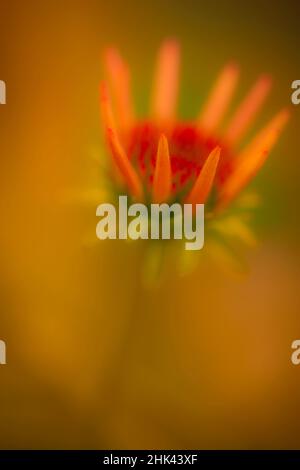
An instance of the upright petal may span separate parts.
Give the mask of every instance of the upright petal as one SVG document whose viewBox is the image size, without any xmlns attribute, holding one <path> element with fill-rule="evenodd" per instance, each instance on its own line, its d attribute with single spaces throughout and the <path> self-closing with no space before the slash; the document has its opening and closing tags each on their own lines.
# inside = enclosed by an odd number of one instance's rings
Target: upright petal
<svg viewBox="0 0 300 470">
<path fill-rule="evenodd" d="M 230 145 L 236 144 L 245 134 L 250 127 L 267 96 L 271 88 L 272 83 L 269 76 L 263 75 L 257 81 L 246 96 L 234 114 L 224 134 L 224 138 Z"/>
<path fill-rule="evenodd" d="M 160 122 L 165 122 L 167 123 L 173 120 L 175 116 L 178 90 L 179 80 L 180 54 L 180 47 L 176 40 L 168 40 L 163 43 L 159 52 L 154 80 L 154 86 L 152 102 L 152 114 L 154 118 Z"/>
<path fill-rule="evenodd" d="M 201 114 L 199 118 L 199 125 L 205 133 L 209 133 L 215 131 L 219 125 L 227 110 L 229 105 L 238 81 L 239 71 L 238 67 L 235 64 L 231 63 L 226 65 L 219 76 L 212 90 Z"/>
<path fill-rule="evenodd" d="M 156 164 L 154 173 L 153 188 L 153 201 L 156 203 L 161 203 L 167 201 L 170 196 L 171 190 L 171 168 L 169 151 L 168 142 L 167 138 L 162 134 L 159 140 L 157 153 Z"/>
<path fill-rule="evenodd" d="M 128 129 L 134 120 L 133 100 L 132 99 L 129 68 L 128 67 L 121 57 L 117 49 L 113 48 L 110 48 L 105 51 L 104 60 L 110 83 L 111 84 L 115 100 L 118 121 L 121 127 L 125 129 Z"/>
<path fill-rule="evenodd" d="M 100 107 L 102 122 L 104 125 L 105 130 L 108 128 L 115 128 L 115 122 L 112 109 L 110 100 L 106 83 L 102 81 L 100 84 Z"/>
<path fill-rule="evenodd" d="M 278 139 L 289 117 L 289 110 L 284 109 L 278 113 L 253 140 L 236 160 L 236 165 L 233 172 L 225 182 L 223 187 L 221 189 L 219 196 L 218 209 L 223 208 L 234 198 L 255 175 L 263 165 L 270 151 Z"/>
<path fill-rule="evenodd" d="M 114 160 L 123 177 L 126 184 L 130 192 L 135 199 L 141 200 L 143 195 L 142 185 L 138 175 L 128 158 L 120 142 L 116 131 L 111 128 L 107 128 L 107 134 L 108 140 Z"/>
<path fill-rule="evenodd" d="M 115 121 L 111 105 L 111 103 L 106 83 L 101 81 L 100 86 L 100 109 L 103 127 L 104 127 L 105 136 L 107 137 L 108 133 L 108 129 L 110 128 L 115 130 Z M 111 162 L 112 176 L 114 177 L 115 181 L 118 186 L 124 186 L 124 178 L 115 161 L 113 158 Z"/>
<path fill-rule="evenodd" d="M 209 155 L 205 162 L 201 171 L 190 192 L 186 198 L 185 203 L 196 204 L 201 204 L 205 203 L 210 193 L 216 172 L 220 156 L 221 147 L 216 147 Z"/>
</svg>

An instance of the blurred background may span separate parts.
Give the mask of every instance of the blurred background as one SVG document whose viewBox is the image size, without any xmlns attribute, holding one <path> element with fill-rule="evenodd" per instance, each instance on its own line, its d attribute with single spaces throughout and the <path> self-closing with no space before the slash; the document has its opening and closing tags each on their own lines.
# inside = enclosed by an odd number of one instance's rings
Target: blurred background
<svg viewBox="0 0 300 470">
<path fill-rule="evenodd" d="M 183 54 L 179 109 L 181 118 L 190 118 L 197 114 L 219 70 L 228 60 L 236 59 L 242 71 L 237 101 L 262 71 L 274 77 L 273 91 L 257 123 L 261 125 L 282 107 L 290 104 L 291 82 L 300 78 L 299 31 L 300 4 L 296 1 L 257 1 L 135 0 L 102 0 L 28 1 L 2 0 L 0 19 L 0 78 L 7 83 L 7 106 L 0 106 L 0 200 L 1 220 L 0 243 L 0 336 L 7 344 L 7 365 L 0 368 L 0 448 L 129 448 L 199 448 L 300 448 L 300 366 L 293 366 L 290 360 L 292 340 L 300 338 L 299 299 L 299 247 L 300 107 L 293 107 L 292 119 L 266 165 L 253 185 L 263 200 L 255 218 L 259 244 L 247 252 L 247 267 L 241 272 L 227 269 L 222 260 L 214 262 L 204 256 L 195 271 L 183 277 L 175 273 L 171 256 L 166 265 L 163 282 L 152 288 L 145 288 L 141 282 L 142 249 L 138 243 L 101 242 L 94 239 L 96 201 L 89 202 L 90 191 L 105 189 L 99 169 L 105 157 L 99 120 L 98 83 L 102 76 L 101 55 L 107 45 L 118 45 L 131 66 L 135 98 L 140 115 L 146 114 L 157 50 L 164 37 L 176 37 L 181 41 Z"/>
</svg>

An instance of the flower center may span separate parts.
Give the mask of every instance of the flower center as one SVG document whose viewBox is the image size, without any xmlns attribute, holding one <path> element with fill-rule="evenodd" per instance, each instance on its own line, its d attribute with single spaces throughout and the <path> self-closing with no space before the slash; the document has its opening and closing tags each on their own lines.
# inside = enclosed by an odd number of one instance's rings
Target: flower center
<svg viewBox="0 0 300 470">
<path fill-rule="evenodd" d="M 221 145 L 222 149 L 222 157 L 216 177 L 216 183 L 221 184 L 230 173 L 232 168 L 230 151 L 223 146 L 219 139 L 213 136 L 204 136 L 200 129 L 193 124 L 187 123 L 179 123 L 167 130 L 159 128 L 152 123 L 146 122 L 142 122 L 137 124 L 131 131 L 128 141 L 127 152 L 129 158 L 138 170 L 145 183 L 146 187 L 150 190 L 153 180 L 156 161 L 157 146 L 159 138 L 162 132 L 168 137 L 172 177 L 172 189 L 173 193 L 177 193 L 190 187 L 198 176 L 208 155 L 217 145 Z"/>
</svg>

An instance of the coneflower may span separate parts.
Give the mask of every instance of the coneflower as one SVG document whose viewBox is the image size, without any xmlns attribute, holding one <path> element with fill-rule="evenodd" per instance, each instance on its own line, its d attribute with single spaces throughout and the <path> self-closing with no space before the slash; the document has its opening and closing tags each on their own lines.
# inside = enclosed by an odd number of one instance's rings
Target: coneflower
<svg viewBox="0 0 300 470">
<path fill-rule="evenodd" d="M 279 111 L 254 137 L 243 149 L 239 150 L 239 144 L 241 140 L 251 128 L 271 88 L 271 78 L 265 75 L 260 76 L 233 114 L 224 130 L 220 131 L 223 120 L 229 109 L 239 78 L 239 67 L 233 63 L 227 64 L 220 73 L 199 115 L 191 122 L 184 122 L 176 115 L 176 108 L 179 84 L 180 50 L 178 42 L 174 40 L 166 40 L 159 50 L 153 85 L 149 119 L 141 121 L 135 115 L 131 91 L 131 83 L 129 68 L 117 50 L 113 48 L 106 50 L 104 60 L 108 80 L 101 83 L 100 90 L 101 113 L 108 146 L 112 159 L 112 176 L 117 192 L 129 194 L 133 200 L 149 203 L 175 202 L 196 204 L 205 203 L 209 209 L 210 216 L 217 218 L 240 193 L 261 168 L 283 129 L 289 117 L 289 111 L 285 109 Z"/>
</svg>

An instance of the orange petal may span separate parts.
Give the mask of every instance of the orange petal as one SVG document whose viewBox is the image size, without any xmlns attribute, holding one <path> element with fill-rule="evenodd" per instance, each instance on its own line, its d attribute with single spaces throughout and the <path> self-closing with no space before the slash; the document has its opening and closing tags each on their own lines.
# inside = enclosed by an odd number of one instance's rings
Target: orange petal
<svg viewBox="0 0 300 470">
<path fill-rule="evenodd" d="M 115 129 L 115 122 L 112 110 L 110 99 L 108 92 L 106 83 L 101 81 L 100 86 L 100 107 L 102 122 L 106 136 L 107 134 L 108 128 Z M 120 186 L 124 185 L 124 178 L 115 162 L 114 158 L 112 161 L 112 172 L 116 183 Z"/>
<path fill-rule="evenodd" d="M 216 171 L 218 164 L 220 156 L 221 147 L 216 147 L 209 155 L 205 162 L 203 167 L 194 184 L 190 192 L 186 198 L 185 203 L 196 204 L 201 204 L 205 203 L 209 194 L 211 190 Z"/>
<path fill-rule="evenodd" d="M 110 48 L 105 51 L 104 60 L 106 68 L 115 99 L 116 109 L 119 125 L 126 129 L 131 126 L 134 119 L 133 103 L 132 99 L 130 81 L 130 75 L 128 66 L 121 57 L 117 49 L 113 48 Z"/>
<path fill-rule="evenodd" d="M 243 137 L 254 120 L 255 117 L 259 111 L 271 88 L 272 83 L 269 76 L 264 75 L 259 78 L 236 111 L 233 116 L 224 135 L 224 137 L 229 144 L 235 144 Z"/>
<path fill-rule="evenodd" d="M 156 203 L 160 203 L 165 202 L 169 198 L 171 191 L 171 168 L 168 141 L 165 135 L 161 135 L 159 140 L 157 153 L 156 164 L 154 173 L 153 188 L 153 201 Z"/>
<path fill-rule="evenodd" d="M 108 140 L 114 160 L 124 179 L 126 184 L 134 198 L 138 200 L 142 199 L 143 192 L 141 183 L 139 177 L 131 163 L 128 158 L 120 142 L 116 132 L 111 128 L 107 128 L 107 134 Z"/>
<path fill-rule="evenodd" d="M 278 113 L 254 139 L 247 147 L 237 159 L 236 166 L 233 172 L 229 177 L 221 189 L 219 197 L 218 208 L 223 208 L 234 198 L 255 175 L 263 165 L 270 151 L 278 139 L 289 117 L 289 110 L 284 109 Z"/>
<path fill-rule="evenodd" d="M 101 115 L 104 126 L 105 129 L 110 128 L 115 128 L 114 118 L 108 93 L 107 86 L 105 82 L 101 82 L 100 85 L 100 107 Z"/>
<path fill-rule="evenodd" d="M 159 51 L 154 82 L 154 88 L 152 106 L 152 116 L 159 121 L 168 122 L 174 119 L 177 99 L 179 78 L 180 54 L 179 44 L 174 40 L 168 40 L 163 43 Z"/>
<path fill-rule="evenodd" d="M 219 76 L 212 90 L 201 114 L 199 118 L 199 125 L 204 132 L 209 133 L 216 130 L 226 112 L 229 105 L 238 81 L 239 71 L 238 67 L 235 64 L 231 63 L 226 65 Z"/>
</svg>

